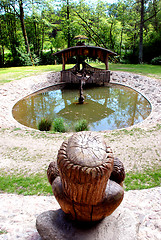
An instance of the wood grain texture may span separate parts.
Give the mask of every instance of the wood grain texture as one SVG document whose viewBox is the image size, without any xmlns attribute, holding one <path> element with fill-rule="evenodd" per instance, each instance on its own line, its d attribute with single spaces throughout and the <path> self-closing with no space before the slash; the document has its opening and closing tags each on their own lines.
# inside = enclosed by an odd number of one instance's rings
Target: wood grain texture
<svg viewBox="0 0 161 240">
<path fill-rule="evenodd" d="M 124 181 L 125 177 L 125 173 L 123 164 L 118 158 L 114 158 L 114 163 L 113 170 L 111 174 L 110 179 L 120 184 Z"/>
<path fill-rule="evenodd" d="M 62 181 L 63 188 L 65 193 L 70 199 L 76 201 L 74 202 L 96 205 L 103 197 L 106 186 L 107 181 L 111 174 L 113 167 L 113 163 L 114 159 L 111 148 L 107 147 L 102 137 L 99 135 L 92 132 L 82 132 L 73 135 L 69 140 L 63 143 L 58 153 L 58 166 L 60 174 Z"/>
<path fill-rule="evenodd" d="M 97 205 L 78 203 L 73 201 L 68 198 L 65 194 L 63 190 L 60 177 L 59 177 L 54 180 L 54 181 L 52 185 L 52 189 L 55 196 L 60 205 L 62 210 L 67 214 L 69 215 L 71 219 L 81 221 L 97 221 L 102 219 L 105 217 L 110 215 L 120 204 L 123 199 L 124 194 L 124 190 L 123 189 L 120 185 L 113 181 L 109 180 L 106 186 L 105 193 L 104 197 L 101 202 L 100 201 Z"/>
<path fill-rule="evenodd" d="M 123 199 L 124 192 L 121 186 L 125 176 L 124 173 L 124 167 L 120 160 L 116 159 L 114 160 L 113 154 L 111 148 L 106 146 L 104 139 L 96 133 L 90 132 L 81 132 L 74 134 L 67 140 L 63 142 L 58 152 L 57 161 L 58 168 L 51 163 L 49 166 L 47 173 L 50 184 L 51 183 L 53 192 L 62 209 L 65 213 L 69 214 L 71 218 L 83 221 L 97 221 L 111 214 L 116 209 Z"/>
</svg>

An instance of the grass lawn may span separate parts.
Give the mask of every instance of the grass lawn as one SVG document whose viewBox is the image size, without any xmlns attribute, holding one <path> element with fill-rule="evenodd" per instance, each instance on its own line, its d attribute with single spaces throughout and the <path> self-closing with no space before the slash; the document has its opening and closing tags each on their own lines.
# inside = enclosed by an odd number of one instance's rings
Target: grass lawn
<svg viewBox="0 0 161 240">
<path fill-rule="evenodd" d="M 15 80 L 18 80 L 22 78 L 31 76 L 40 74 L 44 72 L 51 71 L 61 71 L 62 69 L 62 65 L 45 65 L 43 66 L 30 66 L 16 67 L 4 68 L 0 68 L 0 84 L 1 84 Z M 69 68 L 73 66 L 74 65 L 67 65 L 67 68 Z"/>
<path fill-rule="evenodd" d="M 15 80 L 18 80 L 24 77 L 28 77 L 34 75 L 40 74 L 44 72 L 51 71 L 61 71 L 62 69 L 62 65 L 46 65 L 42 66 L 34 66 L 18 67 L 4 68 L 0 68 L 0 84 L 1 84 Z M 109 65 L 109 69 L 113 71 L 122 71 L 131 72 L 148 76 L 156 78 L 161 79 L 161 66 L 142 64 L 144 65 L 135 64 L 137 65 L 129 64 L 116 64 L 110 63 Z M 106 66 L 102 63 L 89 63 L 94 67 L 103 68 L 103 70 Z M 74 65 L 66 65 L 66 69 L 70 68 Z"/>
<path fill-rule="evenodd" d="M 157 65 L 143 64 L 117 64 L 109 63 L 109 69 L 112 71 L 122 71 L 135 73 L 147 76 L 156 78 L 161 79 L 161 66 Z M 90 65 L 100 68 L 104 68 L 104 64 L 102 63 L 100 64 L 94 63 Z"/>
<path fill-rule="evenodd" d="M 1 171 L 0 178 L 0 191 L 5 192 L 22 194 L 27 195 L 31 195 L 35 194 L 39 195 L 43 194 L 44 195 L 52 194 L 51 187 L 47 180 L 46 173 L 38 175 L 31 175 L 27 177 L 20 175 L 7 175 L 5 172 Z M 156 166 L 158 167 L 153 169 L 154 170 L 145 169 L 144 172 L 128 172 L 125 179 L 125 190 L 135 189 L 152 188 L 150 187 L 160 186 L 161 178 L 161 170 L 160 166 Z M 44 72 L 51 71 L 59 71 L 62 69 L 62 65 L 48 65 L 44 66 L 37 66 L 5 68 L 0 68 L 0 85 L 14 80 L 18 80 L 24 77 L 40 74 Z M 161 66 L 149 65 L 145 64 L 143 65 L 121 64 L 117 64 L 109 63 L 109 69 L 113 71 L 123 71 L 130 72 L 156 78 L 161 80 Z M 93 67 L 104 68 L 105 67 L 103 63 L 90 63 Z M 119 134 L 127 134 L 128 131 L 130 135 L 130 131 L 124 130 L 125 133 L 122 133 L 121 130 L 116 133 Z M 66 68 L 70 68 L 74 65 L 67 65 Z"/>
<path fill-rule="evenodd" d="M 53 195 L 52 193 L 52 189 L 47 179 L 46 172 L 45 173 L 40 175 L 40 174 L 33 175 L 26 177 L 22 175 L 16 176 L 18 175 L 12 175 L 8 176 L 7 174 L 2 174 L 0 177 L 0 190 L 3 192 L 13 193 L 27 195 Z M 145 170 L 144 173 L 138 172 L 135 173 L 131 172 L 127 173 L 126 176 L 124 183 L 124 190 L 128 191 L 129 190 L 133 190 L 137 189 L 137 190 L 150 188 L 160 186 L 161 174 L 161 170 L 160 168 L 152 170 L 150 169 Z"/>
</svg>

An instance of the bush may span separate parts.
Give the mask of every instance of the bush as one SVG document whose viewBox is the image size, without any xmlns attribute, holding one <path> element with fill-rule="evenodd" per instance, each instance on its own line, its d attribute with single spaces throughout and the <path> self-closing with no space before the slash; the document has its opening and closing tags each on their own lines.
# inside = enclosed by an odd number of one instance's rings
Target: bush
<svg viewBox="0 0 161 240">
<path fill-rule="evenodd" d="M 40 59 L 40 63 L 39 61 L 40 65 L 54 65 L 55 63 L 54 57 L 51 51 L 47 51 L 49 52 L 42 52 Z"/>
<path fill-rule="evenodd" d="M 144 62 L 151 63 L 151 60 L 159 56 L 161 56 L 161 35 L 156 34 L 152 34 L 150 38 L 149 38 L 147 42 L 145 41 L 143 49 L 143 54 Z"/>
<path fill-rule="evenodd" d="M 52 125 L 52 121 L 48 119 L 41 119 L 41 120 L 38 125 L 38 129 L 41 131 L 50 131 Z"/>
<path fill-rule="evenodd" d="M 19 61 L 20 61 L 19 65 L 22 66 L 32 66 L 34 63 L 34 65 L 38 65 L 39 63 L 39 58 L 34 54 L 32 54 L 32 62 L 30 56 L 27 52 L 26 54 L 26 50 L 20 47 L 18 49 L 17 47 L 17 51 L 19 56 Z"/>
<path fill-rule="evenodd" d="M 129 51 L 125 53 L 121 60 L 122 63 L 127 64 L 137 64 L 138 62 L 138 56 L 139 52 L 138 54 L 138 49 L 135 49 L 135 51 Z"/>
<path fill-rule="evenodd" d="M 55 119 L 54 120 L 52 126 L 52 130 L 56 132 L 65 132 L 67 128 L 67 126 L 65 126 L 64 120 L 61 118 L 57 118 Z"/>
<path fill-rule="evenodd" d="M 156 65 L 161 65 L 161 56 L 157 57 L 156 57 L 151 60 L 151 64 Z"/>
<path fill-rule="evenodd" d="M 89 128 L 87 120 L 83 119 L 81 121 L 80 119 L 77 123 L 76 121 L 75 127 L 75 131 L 77 132 L 82 131 L 88 131 L 89 129 Z"/>
<path fill-rule="evenodd" d="M 16 48 L 16 52 L 14 56 L 12 53 L 5 53 L 4 58 L 4 65 L 5 67 L 9 67 L 26 66 L 32 66 L 34 63 L 34 65 L 38 65 L 39 63 L 39 59 L 35 54 L 31 54 L 32 56 L 32 62 L 30 56 L 30 55 L 26 53 L 26 52 L 25 48 L 22 47 Z"/>
</svg>

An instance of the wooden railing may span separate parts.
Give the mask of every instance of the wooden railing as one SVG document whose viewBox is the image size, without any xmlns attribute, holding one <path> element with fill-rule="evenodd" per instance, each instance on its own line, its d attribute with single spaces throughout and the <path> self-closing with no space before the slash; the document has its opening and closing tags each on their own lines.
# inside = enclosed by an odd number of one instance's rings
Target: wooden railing
<svg viewBox="0 0 161 240">
<path fill-rule="evenodd" d="M 67 83 L 79 83 L 82 77 L 87 83 L 92 83 L 101 85 L 105 85 L 103 84 L 106 83 L 110 81 L 110 72 L 109 70 L 105 70 L 92 67 L 89 64 L 85 63 L 84 62 L 82 72 L 85 73 L 83 76 L 83 74 L 79 76 L 78 73 L 78 67 L 77 63 L 73 68 L 67 70 L 63 70 L 61 73 L 61 81 Z M 81 74 L 81 71 L 79 71 L 80 72 Z"/>
</svg>

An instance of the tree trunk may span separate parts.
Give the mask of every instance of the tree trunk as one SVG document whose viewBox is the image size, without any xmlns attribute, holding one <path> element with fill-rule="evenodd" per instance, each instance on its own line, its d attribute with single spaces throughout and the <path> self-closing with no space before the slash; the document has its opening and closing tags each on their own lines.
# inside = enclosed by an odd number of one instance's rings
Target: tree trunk
<svg viewBox="0 0 161 240">
<path fill-rule="evenodd" d="M 67 0 L 67 20 L 68 28 L 67 26 L 68 30 L 68 34 L 67 32 L 68 37 L 67 35 L 68 43 L 68 49 L 71 45 L 70 38 L 70 31 L 69 18 L 69 13 L 70 15 L 69 10 L 69 0 Z"/>
<path fill-rule="evenodd" d="M 121 34 L 120 47 L 120 59 L 121 57 L 121 53 L 122 45 L 123 35 L 124 25 L 121 30 Z"/>
<path fill-rule="evenodd" d="M 23 4 L 22 0 L 19 0 L 20 15 L 21 28 L 22 30 L 23 35 L 25 42 L 25 44 L 27 52 L 29 55 L 33 65 L 34 65 L 33 60 L 31 54 L 29 45 L 26 31 L 25 26 L 24 19 L 24 15 Z"/>
<path fill-rule="evenodd" d="M 81 24 L 88 34 L 93 41 L 95 42 L 96 46 L 100 46 L 99 42 L 97 40 L 97 38 L 96 40 L 87 28 L 87 26 L 83 24 Z M 91 30 L 90 27 L 89 29 Z"/>
<path fill-rule="evenodd" d="M 37 37 L 37 28 L 35 19 L 35 17 L 33 21 L 34 29 L 34 35 L 35 35 L 33 44 L 34 46 L 34 53 L 38 55 L 38 46 L 37 42 L 38 44 Z"/>
<path fill-rule="evenodd" d="M 158 32 L 158 26 L 157 13 L 158 13 L 157 8 L 157 1 L 155 0 L 153 0 L 153 4 L 154 16 L 154 27 L 156 32 Z"/>
<path fill-rule="evenodd" d="M 114 45 L 112 33 L 113 25 L 113 21 L 111 22 L 110 33 L 110 39 L 111 45 L 111 49 L 114 49 Z"/>
<path fill-rule="evenodd" d="M 141 13 L 140 28 L 140 34 L 139 49 L 139 62 L 140 64 L 143 63 L 143 34 L 144 20 L 144 0 L 141 0 Z"/>
<path fill-rule="evenodd" d="M 9 37 L 10 48 L 13 58 L 16 59 L 17 53 L 17 49 L 16 51 L 17 43 L 16 30 L 16 26 L 15 17 L 14 19 L 10 13 L 10 7 L 6 7 L 5 10 L 6 15 L 7 29 L 7 33 Z"/>
<path fill-rule="evenodd" d="M 136 48 L 136 42 L 137 36 L 136 32 L 137 26 L 135 22 L 134 34 L 133 39 L 133 44 L 132 48 L 133 54 L 134 55 Z"/>
<path fill-rule="evenodd" d="M 104 44 L 104 43 L 97 33 L 96 33 L 88 23 L 79 13 L 75 11 L 78 16 L 86 25 L 86 26 L 83 24 L 81 24 L 86 30 L 90 36 L 95 42 L 97 45 L 97 46 L 101 46 L 100 45 L 98 41 L 99 39 L 104 48 L 107 48 L 106 44 Z M 93 36 L 92 38 L 93 35 L 96 36 L 96 40 Z M 90 32 L 91 30 L 92 34 Z"/>
<path fill-rule="evenodd" d="M 3 59 L 2 53 L 2 49 L 0 45 L 0 67 L 4 66 L 3 65 L 3 64 L 2 57 Z"/>
<path fill-rule="evenodd" d="M 44 45 L 45 30 L 44 23 L 42 23 L 42 30 L 41 43 L 41 54 L 42 56 Z"/>
<path fill-rule="evenodd" d="M 4 66 L 4 46 L 2 46 L 2 62 Z"/>
</svg>

